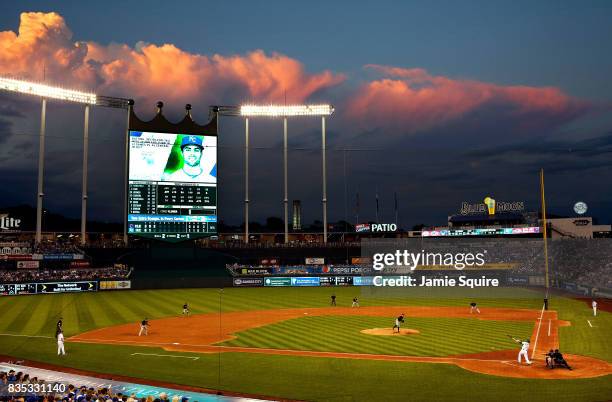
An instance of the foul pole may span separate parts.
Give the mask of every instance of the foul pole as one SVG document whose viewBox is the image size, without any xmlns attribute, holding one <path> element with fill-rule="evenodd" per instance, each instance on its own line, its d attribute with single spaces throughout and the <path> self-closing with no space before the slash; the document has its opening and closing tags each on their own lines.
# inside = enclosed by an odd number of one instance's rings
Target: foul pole
<svg viewBox="0 0 612 402">
<path fill-rule="evenodd" d="M 542 168 L 540 171 L 540 184 L 542 217 L 543 227 L 544 252 L 545 264 L 545 285 L 546 291 L 545 296 L 546 308 L 547 310 L 547 302 L 549 294 L 549 267 L 548 258 L 547 235 L 547 228 L 546 209 L 545 194 L 544 175 L 544 171 Z"/>
</svg>

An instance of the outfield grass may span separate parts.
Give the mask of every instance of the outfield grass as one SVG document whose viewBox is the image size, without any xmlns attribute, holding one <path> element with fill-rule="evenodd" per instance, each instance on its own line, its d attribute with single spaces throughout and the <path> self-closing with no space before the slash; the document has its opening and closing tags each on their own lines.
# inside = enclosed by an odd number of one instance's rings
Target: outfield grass
<svg viewBox="0 0 612 402">
<path fill-rule="evenodd" d="M 309 400 L 485 400 L 508 401 L 514 400 L 597 401 L 610 399 L 612 394 L 612 377 L 578 380 L 527 380 L 496 377 L 473 373 L 451 365 L 265 355 L 243 353 L 199 354 L 200 360 L 170 359 L 148 356 L 131 356 L 133 352 L 160 353 L 161 349 L 155 348 L 67 343 L 68 357 L 57 358 L 54 339 L 0 336 L 0 354 L 88 370 L 207 387 Z M 53 336 L 57 317 L 63 316 L 67 336 L 96 328 L 141 320 L 145 316 L 155 318 L 179 315 L 183 302 L 188 301 L 194 313 L 300 307 L 322 307 L 328 305 L 331 292 L 337 293 L 339 305 L 348 306 L 353 296 L 360 296 L 361 305 L 467 305 L 470 300 L 453 294 L 448 297 L 417 297 L 399 292 L 382 293 L 376 292 L 367 297 L 351 288 L 321 289 L 314 288 L 280 289 L 225 289 L 221 295 L 217 289 L 193 289 L 150 291 L 134 291 L 7 297 L 0 298 L 0 333 Z M 609 335 L 612 330 L 612 314 L 603 312 L 593 320 L 591 310 L 584 302 L 561 298 L 552 298 L 551 308 L 559 310 L 560 318 L 572 321 L 572 326 L 560 329 L 562 350 L 568 353 L 584 354 L 612 361 Z M 541 293 L 518 289 L 500 290 L 500 294 L 507 297 L 477 299 L 481 308 L 492 307 L 541 308 Z M 366 323 L 368 327 L 391 326 L 385 318 L 383 326 Z M 194 355 L 163 351 L 163 354 Z M 591 320 L 593 327 L 588 326 L 587 319 Z"/>
<path fill-rule="evenodd" d="M 421 318 L 407 317 L 404 327 L 419 330 L 420 334 L 401 336 L 378 336 L 363 334 L 360 330 L 372 328 L 390 328 L 393 324 L 393 318 L 360 316 L 318 316 L 293 319 L 240 332 L 237 339 L 221 343 L 227 346 L 343 352 L 419 356 L 442 356 L 503 350 L 515 348 L 515 343 L 505 334 L 511 334 L 522 339 L 530 337 L 534 323 L 522 321 L 495 321 L 455 318 Z"/>
</svg>

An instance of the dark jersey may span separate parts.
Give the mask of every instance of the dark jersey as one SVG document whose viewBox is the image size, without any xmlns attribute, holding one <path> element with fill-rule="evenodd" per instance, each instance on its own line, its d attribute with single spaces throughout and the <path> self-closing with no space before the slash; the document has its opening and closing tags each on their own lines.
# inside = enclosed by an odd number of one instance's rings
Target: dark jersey
<svg viewBox="0 0 612 402">
<path fill-rule="evenodd" d="M 148 320 L 143 320 L 141 323 L 142 326 L 144 326 L 148 325 Z"/>
<path fill-rule="evenodd" d="M 404 321 L 404 317 L 405 316 L 401 315 L 398 317 L 397 318 L 398 321 L 403 323 Z"/>
<path fill-rule="evenodd" d="M 184 304 L 183 307 L 183 309 L 188 309 L 188 305 L 186 304 Z"/>
<path fill-rule="evenodd" d="M 477 304 L 474 302 L 473 302 L 469 304 L 471 305 L 469 306 L 476 307 Z"/>
</svg>

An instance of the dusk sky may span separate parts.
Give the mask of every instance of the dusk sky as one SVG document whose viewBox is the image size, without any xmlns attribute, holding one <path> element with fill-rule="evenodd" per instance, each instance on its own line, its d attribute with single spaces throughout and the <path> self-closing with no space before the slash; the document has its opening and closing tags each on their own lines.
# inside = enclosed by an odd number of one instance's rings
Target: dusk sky
<svg viewBox="0 0 612 402">
<path fill-rule="evenodd" d="M 0 16 L 0 75 L 39 80 L 105 95 L 136 99 L 136 111 L 143 120 L 153 118 L 155 101 L 164 100 L 168 119 L 179 121 L 186 103 L 192 103 L 194 119 L 205 124 L 211 104 L 237 105 L 244 102 L 333 103 L 337 112 L 328 120 L 329 219 L 356 221 L 355 194 L 360 196 L 359 221 L 375 219 L 375 194 L 379 192 L 381 222 L 394 221 L 394 192 L 399 200 L 399 224 L 406 228 L 419 223 L 444 225 L 449 214 L 456 213 L 462 201 L 481 202 L 487 195 L 503 201 L 524 201 L 528 210 L 539 210 L 538 170 L 545 168 L 549 212 L 570 216 L 575 201 L 586 201 L 590 214 L 603 223 L 612 222 L 612 2 L 607 1 L 335 2 L 247 2 L 133 2 L 22 1 L 2 4 Z M 26 203 L 35 205 L 40 100 L 1 92 L 0 97 L 0 207 Z M 53 102 L 48 107 L 45 207 L 77 218 L 80 214 L 83 107 Z M 123 140 L 126 116 L 121 111 L 97 108 L 91 114 L 90 217 L 97 220 L 122 221 Z M 282 215 L 282 121 L 259 120 L 252 122 L 252 219 Z M 289 120 L 290 172 L 289 198 L 302 200 L 305 222 L 321 218 L 320 121 L 316 119 Z M 221 220 L 236 224 L 242 221 L 244 122 L 228 116 L 221 121 L 219 143 L 219 212 Z"/>
</svg>

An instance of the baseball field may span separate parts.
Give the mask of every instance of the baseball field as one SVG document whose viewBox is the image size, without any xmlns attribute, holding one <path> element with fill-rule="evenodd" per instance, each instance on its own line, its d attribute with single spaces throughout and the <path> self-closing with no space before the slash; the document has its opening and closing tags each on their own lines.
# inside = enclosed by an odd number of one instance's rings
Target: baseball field
<svg viewBox="0 0 612 402">
<path fill-rule="evenodd" d="M 499 289 L 495 297 L 477 299 L 481 314 L 470 313 L 469 303 L 475 299 L 456 294 L 437 297 L 395 293 L 361 292 L 355 288 L 233 288 L 127 291 L 6 297 L 0 298 L 0 355 L 49 366 L 61 366 L 82 372 L 205 388 L 259 396 L 306 400 L 485 400 L 512 401 L 520 400 L 601 401 L 612 399 L 612 352 L 609 335 L 612 331 L 612 313 L 601 310 L 595 318 L 587 301 L 558 296 L 551 298 L 550 310 L 542 312 L 542 293 L 525 289 Z M 544 368 L 544 353 L 555 346 L 561 350 L 574 370 Z M 510 338 L 531 339 L 535 364 L 519 366 L 516 361 L 519 346 Z M 57 357 L 54 335 L 56 322 L 61 316 L 66 337 L 66 356 Z M 406 318 L 399 335 L 392 333 L 395 317 L 403 313 Z M 149 336 L 138 336 L 139 324 L 146 316 L 150 321 Z M 189 303 L 191 314 L 188 318 L 181 314 L 184 302 Z M 332 292 L 337 295 L 337 307 L 329 306 Z M 360 307 L 350 307 L 354 296 L 359 297 Z"/>
</svg>

